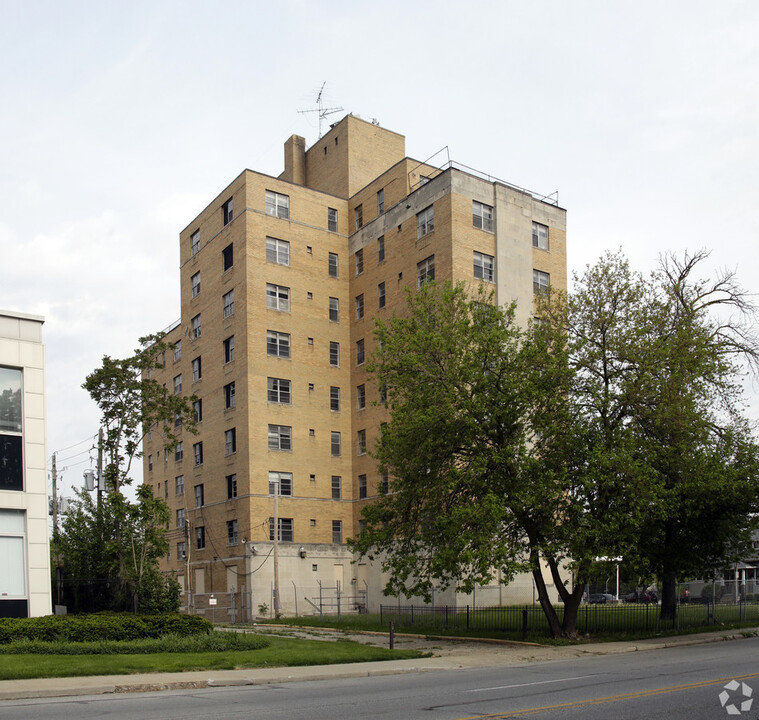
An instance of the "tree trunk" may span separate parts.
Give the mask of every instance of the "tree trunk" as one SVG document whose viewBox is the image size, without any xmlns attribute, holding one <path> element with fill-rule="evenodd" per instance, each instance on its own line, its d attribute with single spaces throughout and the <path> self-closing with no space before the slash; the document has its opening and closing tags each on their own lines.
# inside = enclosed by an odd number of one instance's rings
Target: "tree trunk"
<svg viewBox="0 0 759 720">
<path fill-rule="evenodd" d="M 672 570 L 665 570 L 662 578 L 660 616 L 661 621 L 674 624 L 676 615 L 676 604 L 677 600 L 676 593 L 676 573 Z"/>
<path fill-rule="evenodd" d="M 563 636 L 563 630 L 562 625 L 554 608 L 548 596 L 547 590 L 540 567 L 539 562 L 537 562 L 537 566 L 533 568 L 532 572 L 538 592 L 538 599 L 549 625 L 550 634 L 552 638 L 559 638 Z"/>
<path fill-rule="evenodd" d="M 548 558 L 547 561 L 556 587 L 560 598 L 564 606 L 564 614 L 562 624 L 562 636 L 567 638 L 576 639 L 578 635 L 577 628 L 577 619 L 578 611 L 584 590 L 585 584 L 584 582 L 577 583 L 571 592 L 567 591 L 560 574 L 558 564 L 554 558 Z M 581 577 L 585 576 L 581 572 Z"/>
</svg>

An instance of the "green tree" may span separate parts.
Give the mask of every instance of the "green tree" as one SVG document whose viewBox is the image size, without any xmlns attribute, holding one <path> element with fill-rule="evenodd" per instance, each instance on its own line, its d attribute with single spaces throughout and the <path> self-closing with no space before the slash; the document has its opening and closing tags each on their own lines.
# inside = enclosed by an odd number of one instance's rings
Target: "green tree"
<svg viewBox="0 0 759 720">
<path fill-rule="evenodd" d="M 751 331 L 734 317 L 719 318 L 726 311 L 750 312 L 750 305 L 729 274 L 709 283 L 692 279 L 702 254 L 678 261 L 669 257 L 648 280 L 631 270 L 624 256 L 609 254 L 575 280 L 576 290 L 570 297 L 550 292 L 537 301 L 537 318 L 525 331 L 514 326 L 513 308 L 495 307 L 490 296 L 471 297 L 462 286 L 427 286 L 409 296 L 408 315 L 377 326 L 379 350 L 368 366 L 388 393 L 390 417 L 375 452 L 379 465 L 392 474 L 391 492 L 365 508 L 366 530 L 353 544 L 360 553 L 380 556 L 390 575 L 388 590 L 428 596 L 434 584 L 468 590 L 499 572 L 506 581 L 518 570 L 531 570 L 553 636 L 576 636 L 577 613 L 584 586 L 602 558 L 623 557 L 627 571 L 642 575 L 654 573 L 662 580 L 662 615 L 672 617 L 676 579 L 700 574 L 740 552 L 759 510 L 757 447 L 741 411 L 738 358 L 759 358 Z M 565 610 L 560 618 L 550 599 L 540 565 L 547 566 Z M 561 568 L 573 571 L 571 588 L 562 579 Z"/>
<path fill-rule="evenodd" d="M 80 491 L 71 511 L 64 517 L 62 529 L 54 543 L 53 550 L 64 559 L 64 572 L 75 589 L 80 582 L 86 582 L 92 587 L 98 609 L 120 608 L 129 605 L 147 612 L 177 611 L 179 603 L 179 585 L 173 578 L 166 579 L 157 570 L 157 560 L 168 551 L 164 528 L 169 518 L 169 509 L 162 500 L 153 496 L 150 486 L 142 485 L 137 490 L 136 500 L 132 502 L 119 493 L 108 493 L 98 506 L 86 491 Z"/>
<path fill-rule="evenodd" d="M 538 307 L 543 320 L 536 332 L 565 338 L 570 379 L 565 412 L 552 411 L 560 421 L 543 427 L 541 460 L 557 472 L 567 472 L 567 486 L 580 502 L 573 504 L 580 514 L 564 524 L 573 532 L 566 545 L 568 554 L 578 561 L 591 546 L 588 533 L 596 533 L 606 556 L 617 555 L 640 574 L 655 573 L 662 583 L 662 617 L 674 618 L 677 580 L 704 573 L 740 552 L 749 536 L 758 501 L 756 444 L 740 411 L 739 359 L 757 360 L 756 341 L 740 316 L 752 312 L 749 302 L 729 272 L 711 281 L 696 280 L 694 274 L 705 253 L 682 258 L 667 257 L 649 280 L 631 271 L 624 256 L 608 254 L 575 280 L 575 291 L 566 301 L 550 295 Z"/>
<path fill-rule="evenodd" d="M 166 352 L 173 349 L 173 345 L 165 341 L 161 334 L 140 338 L 141 345 L 132 355 L 124 359 L 115 359 L 104 355 L 101 366 L 88 375 L 82 386 L 97 404 L 101 413 L 101 425 L 104 431 L 103 449 L 105 457 L 104 474 L 107 488 L 118 493 L 123 483 L 131 484 L 129 475 L 133 462 L 141 457 L 142 439 L 151 428 L 162 434 L 165 451 L 171 451 L 178 442 L 177 426 L 182 425 L 185 430 L 195 433 L 195 420 L 192 402 L 197 398 L 175 394 L 151 377 L 152 370 L 164 367 Z"/>
<path fill-rule="evenodd" d="M 381 555 L 384 568 L 390 572 L 387 590 L 429 597 L 433 586 L 456 588 L 469 593 L 475 584 L 487 583 L 498 573 L 507 582 L 517 571 L 532 571 L 541 602 L 554 634 L 572 634 L 583 586 L 567 589 L 559 572 L 567 556 L 560 551 L 555 532 L 558 514 L 565 503 L 564 475 L 542 473 L 536 449 L 536 408 L 542 407 L 542 398 L 560 395 L 567 376 L 559 363 L 539 363 L 544 348 L 529 343 L 514 320 L 514 307 L 500 308 L 483 292 L 472 298 L 462 285 L 428 283 L 417 293 L 408 293 L 409 314 L 377 325 L 376 335 L 380 349 L 368 366 L 388 392 L 390 419 L 374 452 L 380 466 L 392 475 L 390 492 L 365 508 L 366 529 L 352 544 L 358 551 L 371 557 Z M 564 628 L 549 598 L 540 564 L 547 562 L 566 609 Z"/>
<path fill-rule="evenodd" d="M 142 456 L 141 448 L 144 435 L 151 430 L 161 436 L 165 453 L 172 452 L 178 441 L 177 427 L 183 426 L 185 431 L 196 433 L 193 405 L 195 398 L 176 395 L 151 377 L 152 371 L 164 365 L 166 352 L 173 348 L 161 335 L 141 338 L 139 348 L 128 358 L 118 360 L 105 355 L 101 366 L 88 375 L 83 385 L 100 409 L 103 440 L 105 494 L 96 505 L 86 493 L 81 493 L 74 512 L 67 517 L 54 551 L 63 561 L 65 574 L 70 577 L 116 580 L 123 588 L 134 587 L 135 607 L 141 598 L 144 607 L 178 607 L 178 587 L 175 581 L 162 581 L 158 572 L 158 558 L 166 553 L 168 546 L 165 536 L 165 527 L 169 520 L 169 511 L 163 500 L 154 497 L 149 486 L 139 486 L 134 503 L 122 494 L 123 485 L 131 483 L 130 472 L 133 462 Z"/>
</svg>

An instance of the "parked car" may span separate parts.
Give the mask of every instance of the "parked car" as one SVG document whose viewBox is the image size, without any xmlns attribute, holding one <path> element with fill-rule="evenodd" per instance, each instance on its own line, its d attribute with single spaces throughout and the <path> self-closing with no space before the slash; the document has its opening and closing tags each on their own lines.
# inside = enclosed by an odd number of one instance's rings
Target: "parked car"
<svg viewBox="0 0 759 720">
<path fill-rule="evenodd" d="M 615 598 L 612 594 L 606 593 L 593 593 L 588 596 L 587 602 L 591 604 L 604 604 L 613 602 Z"/>
</svg>

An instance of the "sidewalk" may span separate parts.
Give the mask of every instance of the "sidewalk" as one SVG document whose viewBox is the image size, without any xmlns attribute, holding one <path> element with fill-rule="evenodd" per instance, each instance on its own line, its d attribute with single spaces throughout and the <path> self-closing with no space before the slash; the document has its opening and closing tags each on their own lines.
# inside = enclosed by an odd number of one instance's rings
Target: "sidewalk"
<svg viewBox="0 0 759 720">
<path fill-rule="evenodd" d="M 433 638 L 421 636 L 396 635 L 396 648 L 417 647 L 435 653 L 435 657 L 405 660 L 315 666 L 212 671 L 203 671 L 67 678 L 50 678 L 0 681 L 0 701 L 33 698 L 43 698 L 195 688 L 271 684 L 300 681 L 312 681 L 340 678 L 349 678 L 498 666 L 504 667 L 590 655 L 606 655 L 742 639 L 745 633 L 758 632 L 757 628 L 652 639 L 571 646 L 550 646 L 494 640 L 482 641 L 469 638 Z M 387 644 L 387 636 L 371 639 L 364 637 L 364 641 Z"/>
</svg>

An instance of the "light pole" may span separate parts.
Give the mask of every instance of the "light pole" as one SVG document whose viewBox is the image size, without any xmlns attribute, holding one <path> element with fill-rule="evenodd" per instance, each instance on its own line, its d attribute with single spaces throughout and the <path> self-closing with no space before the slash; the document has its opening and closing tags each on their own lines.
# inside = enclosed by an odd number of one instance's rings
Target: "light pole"
<svg viewBox="0 0 759 720">
<path fill-rule="evenodd" d="M 279 571 L 279 526 L 278 507 L 279 485 L 279 479 L 275 480 L 270 480 L 270 484 L 273 484 L 274 497 L 273 538 L 273 564 L 274 586 L 273 593 L 274 617 L 279 619 L 280 615 Z"/>
</svg>

